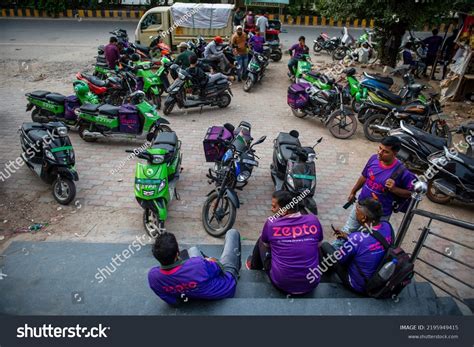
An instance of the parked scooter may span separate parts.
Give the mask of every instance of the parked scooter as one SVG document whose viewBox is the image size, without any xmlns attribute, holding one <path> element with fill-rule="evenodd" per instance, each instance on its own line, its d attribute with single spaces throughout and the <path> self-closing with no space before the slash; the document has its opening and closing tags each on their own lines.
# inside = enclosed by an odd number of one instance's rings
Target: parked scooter
<svg viewBox="0 0 474 347">
<path fill-rule="evenodd" d="M 165 223 L 168 217 L 168 207 L 174 196 L 179 200 L 179 195 L 177 194 L 176 187 L 180 175 L 182 158 L 181 149 L 181 143 L 178 139 L 175 132 L 162 132 L 157 135 L 150 147 L 141 152 L 136 155 L 139 159 L 145 159 L 147 164 L 137 163 L 135 174 L 134 190 L 137 201 L 144 210 L 143 215 L 143 224 L 148 235 L 153 238 L 159 236 L 165 229 Z M 133 150 L 127 150 L 128 153 L 133 153 Z"/>
<path fill-rule="evenodd" d="M 202 217 L 203 225 L 207 233 L 213 236 L 217 237 L 222 235 L 232 228 L 236 218 L 236 209 L 240 207 L 240 202 L 235 190 L 241 190 L 247 185 L 248 181 L 251 176 L 253 168 L 258 166 L 257 156 L 253 147 L 265 141 L 266 135 L 254 142 L 251 136 L 251 126 L 249 123 L 242 121 L 236 130 L 231 124 L 225 124 L 224 127 L 212 127 L 208 129 L 206 136 L 203 142 L 207 162 L 215 162 L 214 169 L 210 169 L 208 174 L 209 184 L 214 184 L 215 188 L 209 193 L 202 210 Z"/>
<path fill-rule="evenodd" d="M 26 110 L 27 112 L 32 110 L 31 117 L 34 122 L 44 123 L 56 121 L 61 121 L 68 125 L 73 126 L 77 125 L 77 118 L 74 111 L 83 104 L 88 103 L 98 104 L 99 102 L 97 96 L 91 92 L 86 84 L 80 81 L 74 81 L 74 87 L 75 95 L 67 96 L 57 93 L 53 93 L 46 91 L 37 90 L 26 94 L 28 102 Z"/>
<path fill-rule="evenodd" d="M 292 73 L 288 73 L 289 77 L 292 82 L 297 82 L 295 83 L 301 82 L 301 78 L 302 78 L 304 74 L 306 74 L 310 72 L 312 68 L 311 58 L 310 58 L 309 54 L 304 54 L 299 57 L 298 62 L 295 68 L 294 67 Z"/>
<path fill-rule="evenodd" d="M 429 168 L 430 164 L 428 157 L 436 152 L 443 151 L 443 147 L 450 147 L 451 143 L 445 138 L 437 136 L 401 121 L 400 128 L 391 130 L 388 134 L 397 137 L 401 143 L 401 148 L 396 157 L 403 162 L 408 169 L 415 172 L 424 172 Z M 465 143 L 467 156 L 474 157 L 473 153 L 474 129 L 474 123 L 468 123 L 458 127 L 451 131 L 463 135 Z"/>
<path fill-rule="evenodd" d="M 458 200 L 467 203 L 474 203 L 474 158 L 468 156 L 458 152 L 453 153 L 445 146 L 444 151 L 436 153 L 428 157 L 428 161 L 439 171 L 428 183 L 427 195 L 430 200 L 439 204 L 446 204 L 454 200 Z"/>
<path fill-rule="evenodd" d="M 316 203 L 313 198 L 316 186 L 316 172 L 315 159 L 317 159 L 314 147 L 322 141 L 322 136 L 313 147 L 302 147 L 299 138 L 299 134 L 295 129 L 288 133 L 280 132 L 278 136 L 274 141 L 273 162 L 270 167 L 273 182 L 276 190 L 287 190 L 295 195 L 304 195 L 301 206 L 307 213 L 311 213 L 317 215 L 318 212 Z"/>
<path fill-rule="evenodd" d="M 207 83 L 200 95 L 187 95 L 185 90 L 186 84 L 191 81 L 192 77 L 186 70 L 179 68 L 176 64 L 172 64 L 171 69 L 177 72 L 178 77 L 167 90 L 168 95 L 164 103 L 163 113 L 167 115 L 171 113 L 176 104 L 179 108 L 190 108 L 208 106 L 217 106 L 221 108 L 225 108 L 230 104 L 232 94 L 229 81 L 225 77 L 221 78 L 216 75 L 210 75 Z"/>
<path fill-rule="evenodd" d="M 31 123 L 23 123 L 20 129 L 20 141 L 22 149 L 22 156 L 27 166 L 41 178 L 45 182 L 52 185 L 54 198 L 60 204 L 67 205 L 74 199 L 76 192 L 74 181 L 78 181 L 79 177 L 75 168 L 75 157 L 73 148 L 68 135 L 68 131 L 64 124 L 60 122 L 51 122 L 43 124 L 35 122 Z"/>
<path fill-rule="evenodd" d="M 107 104 L 103 105 L 96 105 L 88 104 L 81 107 L 75 111 L 79 119 L 79 134 L 82 139 L 87 142 L 95 142 L 98 138 L 107 136 L 128 138 L 146 135 L 147 140 L 151 141 L 156 137 L 159 132 L 167 132 L 172 130 L 166 124 L 170 123 L 158 114 L 156 107 L 147 102 L 145 95 L 142 91 L 138 91 L 129 96 L 130 103 L 119 107 Z"/>
<path fill-rule="evenodd" d="M 252 58 L 249 63 L 247 70 L 247 78 L 243 85 L 243 90 L 249 93 L 253 86 L 262 79 L 265 73 L 266 69 L 268 65 L 268 59 L 262 54 L 256 52 L 252 52 Z"/>
</svg>

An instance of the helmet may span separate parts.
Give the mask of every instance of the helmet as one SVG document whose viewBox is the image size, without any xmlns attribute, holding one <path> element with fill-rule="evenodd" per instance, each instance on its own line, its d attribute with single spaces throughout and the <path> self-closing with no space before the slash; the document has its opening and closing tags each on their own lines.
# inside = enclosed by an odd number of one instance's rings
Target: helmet
<svg viewBox="0 0 474 347">
<path fill-rule="evenodd" d="M 140 57 L 137 53 L 133 53 L 130 58 L 132 58 L 130 59 L 134 62 L 140 61 Z"/>
<path fill-rule="evenodd" d="M 213 40 L 218 44 L 222 44 L 223 43 L 223 39 L 219 36 L 215 36 Z"/>
<path fill-rule="evenodd" d="M 81 81 L 77 80 L 79 81 L 74 81 L 73 86 L 74 84 L 74 89 L 77 95 L 83 96 L 87 94 L 90 90 L 88 86 L 84 81 Z"/>
</svg>

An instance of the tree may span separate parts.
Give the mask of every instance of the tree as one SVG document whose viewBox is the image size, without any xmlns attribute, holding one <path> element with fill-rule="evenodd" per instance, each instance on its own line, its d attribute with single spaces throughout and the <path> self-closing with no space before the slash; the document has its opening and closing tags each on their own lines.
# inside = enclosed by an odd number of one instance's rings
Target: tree
<svg viewBox="0 0 474 347">
<path fill-rule="evenodd" d="M 450 17 L 457 11 L 467 12 L 472 11 L 470 4 L 471 0 L 336 0 L 317 0 L 317 5 L 323 15 L 337 17 L 348 18 L 359 18 L 374 19 L 378 42 L 380 46 L 380 55 L 381 63 L 387 65 L 394 67 L 397 61 L 398 50 L 402 42 L 403 36 L 408 29 L 420 27 L 426 24 L 439 25 L 444 17 Z"/>
</svg>

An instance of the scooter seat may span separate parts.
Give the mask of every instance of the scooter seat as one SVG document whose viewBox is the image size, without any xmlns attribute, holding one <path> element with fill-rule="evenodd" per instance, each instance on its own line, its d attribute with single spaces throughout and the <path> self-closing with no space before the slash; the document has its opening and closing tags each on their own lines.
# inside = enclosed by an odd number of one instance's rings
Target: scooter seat
<svg viewBox="0 0 474 347">
<path fill-rule="evenodd" d="M 441 150 L 445 147 L 448 147 L 447 140 L 441 137 L 435 136 L 423 131 L 418 128 L 409 125 L 405 125 L 414 135 L 417 138 L 422 142 L 428 143 L 430 145 L 436 148 Z"/>
<path fill-rule="evenodd" d="M 225 82 L 227 82 L 227 78 L 221 76 L 216 74 L 212 74 L 214 75 L 209 75 L 208 83 L 207 83 L 208 85 L 217 84 L 221 84 Z"/>
<path fill-rule="evenodd" d="M 87 80 L 93 84 L 100 87 L 105 87 L 107 83 L 107 82 L 96 77 L 95 76 L 83 73 L 80 74 Z"/>
<path fill-rule="evenodd" d="M 159 145 L 163 144 L 170 145 L 174 147 L 177 145 L 178 140 L 177 136 L 175 132 L 160 132 L 156 138 L 154 142 L 154 144 L 153 148 L 160 148 L 162 147 L 157 147 L 154 145 Z"/>
<path fill-rule="evenodd" d="M 85 104 L 79 107 L 81 112 L 92 113 L 96 113 L 100 105 L 96 104 Z"/>
<path fill-rule="evenodd" d="M 293 156 L 295 145 L 287 145 L 285 144 L 280 146 L 280 152 L 285 162 L 287 161 Z"/>
<path fill-rule="evenodd" d="M 43 124 L 36 122 L 26 122 L 22 124 L 21 128 L 23 132 L 28 133 L 32 130 L 44 129 L 44 128 Z"/>
<path fill-rule="evenodd" d="M 135 44 L 137 43 L 133 44 L 135 47 L 137 49 L 141 51 L 146 54 L 148 54 L 150 49 L 148 48 L 150 47 L 140 44 Z"/>
<path fill-rule="evenodd" d="M 314 78 L 316 78 L 322 81 L 323 82 L 331 85 L 335 83 L 335 82 L 334 78 L 332 78 L 326 75 L 322 74 L 318 72 L 313 71 L 309 71 L 307 74 Z"/>
<path fill-rule="evenodd" d="M 31 96 L 37 98 L 42 98 L 47 97 L 45 96 L 49 94 L 52 93 L 48 91 L 36 90 L 38 91 L 34 91 L 30 93 Z"/>
<path fill-rule="evenodd" d="M 402 97 L 389 91 L 382 89 L 377 89 L 375 92 L 380 96 L 388 100 L 394 104 L 397 105 L 401 105 L 403 101 Z"/>
<path fill-rule="evenodd" d="M 63 104 L 66 98 L 64 95 L 57 93 L 51 93 L 47 95 L 46 94 L 46 99 L 57 103 L 59 104 Z"/>
<path fill-rule="evenodd" d="M 372 79 L 380 82 L 384 84 L 393 85 L 394 81 L 393 78 L 389 77 L 387 77 L 375 74 L 373 75 L 366 72 L 364 72 L 364 76 L 369 79 Z"/>
<path fill-rule="evenodd" d="M 347 76 L 351 76 L 355 75 L 356 71 L 356 69 L 352 67 L 351 68 L 347 68 L 343 70 L 343 74 L 344 72 Z"/>
<path fill-rule="evenodd" d="M 289 133 L 280 132 L 278 136 L 276 141 L 280 146 L 285 145 L 301 146 L 299 139 L 290 135 Z"/>
<path fill-rule="evenodd" d="M 408 86 L 408 89 L 415 95 L 416 95 L 421 92 L 422 88 L 423 90 L 423 85 L 419 84 L 420 83 L 416 83 Z"/>
<path fill-rule="evenodd" d="M 42 129 L 32 129 L 28 132 L 28 136 L 33 142 L 38 143 L 43 143 L 45 138 L 49 138 L 49 134 L 44 128 Z"/>
<path fill-rule="evenodd" d="M 118 116 L 119 111 L 120 107 L 107 104 L 101 106 L 99 106 L 98 111 L 99 109 L 99 113 L 110 116 Z"/>
</svg>

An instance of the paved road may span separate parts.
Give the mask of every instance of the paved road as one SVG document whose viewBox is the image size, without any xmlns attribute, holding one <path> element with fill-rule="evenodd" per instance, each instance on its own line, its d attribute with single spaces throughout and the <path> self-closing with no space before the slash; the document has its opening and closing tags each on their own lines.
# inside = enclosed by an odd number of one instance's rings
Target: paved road
<svg viewBox="0 0 474 347">
<path fill-rule="evenodd" d="M 75 59 L 81 54 L 94 54 L 97 45 L 107 42 L 110 31 L 116 28 L 123 28 L 127 30 L 131 40 L 134 40 L 134 31 L 136 27 L 137 21 L 123 20 L 104 20 L 100 21 L 89 19 L 58 19 L 54 20 L 44 19 L 0 19 L 0 46 L 2 51 L 2 58 L 18 59 L 35 58 L 47 58 L 53 55 L 64 60 Z M 322 32 L 326 32 L 331 36 L 340 36 L 342 28 L 328 27 L 284 26 L 281 41 L 285 47 L 295 43 L 300 35 L 307 37 L 308 45 Z M 364 31 L 359 28 L 350 28 L 350 33 L 357 38 Z M 416 36 L 423 37 L 428 34 L 420 32 Z"/>
</svg>

